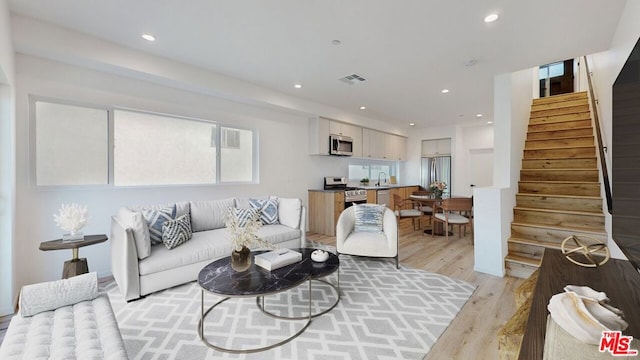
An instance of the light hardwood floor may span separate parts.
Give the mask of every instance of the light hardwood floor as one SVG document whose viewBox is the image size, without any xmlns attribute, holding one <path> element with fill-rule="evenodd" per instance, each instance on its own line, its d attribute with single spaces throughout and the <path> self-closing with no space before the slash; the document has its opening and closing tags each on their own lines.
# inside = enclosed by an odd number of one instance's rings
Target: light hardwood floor
<svg viewBox="0 0 640 360">
<path fill-rule="evenodd" d="M 460 359 L 498 360 L 496 332 L 511 316 L 515 310 L 513 291 L 524 280 L 510 277 L 501 278 L 472 271 L 474 262 L 473 247 L 469 233 L 466 237 L 458 238 L 457 233 L 446 242 L 443 236 L 432 239 L 430 235 L 425 235 L 420 231 L 413 231 L 410 222 L 402 221 L 400 243 L 400 258 L 401 266 L 408 266 L 425 270 L 463 280 L 478 287 L 458 315 L 430 351 L 424 360 Z M 335 237 L 309 233 L 307 239 L 335 246 Z M 4 336 L 10 317 L 0 317 L 0 345 Z"/>
<path fill-rule="evenodd" d="M 496 333 L 515 312 L 514 289 L 525 280 L 511 277 L 502 278 L 473 271 L 474 259 L 473 247 L 468 230 L 466 237 L 459 238 L 457 233 L 446 242 L 444 237 L 425 235 L 420 231 L 413 231 L 409 221 L 401 225 L 400 246 L 400 266 L 408 266 L 448 276 L 477 286 L 476 290 L 457 316 L 430 351 L 424 360 L 461 359 L 498 360 L 498 354 Z M 308 234 L 307 239 L 335 246 L 335 238 L 316 234 Z"/>
</svg>

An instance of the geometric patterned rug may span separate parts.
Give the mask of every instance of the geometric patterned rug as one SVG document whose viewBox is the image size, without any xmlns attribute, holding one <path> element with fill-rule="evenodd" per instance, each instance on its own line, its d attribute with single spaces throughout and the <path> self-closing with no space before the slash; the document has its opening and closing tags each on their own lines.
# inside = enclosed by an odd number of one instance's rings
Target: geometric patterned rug
<svg viewBox="0 0 640 360">
<path fill-rule="evenodd" d="M 458 313 L 476 288 L 465 282 L 401 265 L 401 269 L 396 269 L 395 261 L 387 259 L 372 259 L 341 256 L 340 273 L 341 300 L 333 310 L 312 320 L 308 328 L 297 338 L 279 347 L 258 353 L 238 355 L 216 351 L 204 345 L 199 338 L 197 327 L 200 316 L 201 291 L 196 281 L 149 295 L 143 299 L 129 303 L 123 300 L 113 280 L 102 285 L 101 290 L 109 295 L 130 359 L 323 359 L 381 359 L 422 359 Z M 245 348 L 264 346 L 275 343 L 294 333 L 304 325 L 306 321 L 285 321 L 266 316 L 257 308 L 255 298 L 232 298 L 213 310 L 206 318 L 205 337 L 211 342 L 222 347 Z M 304 284 L 294 289 L 265 298 L 266 308 L 273 313 L 289 316 L 306 316 L 308 309 L 308 284 Z M 336 299 L 332 288 L 319 282 L 313 282 L 312 303 L 314 314 L 330 306 Z M 218 301 L 220 297 L 205 293 L 205 309 Z M 337 273 L 324 278 L 333 284 L 337 284 Z"/>
</svg>

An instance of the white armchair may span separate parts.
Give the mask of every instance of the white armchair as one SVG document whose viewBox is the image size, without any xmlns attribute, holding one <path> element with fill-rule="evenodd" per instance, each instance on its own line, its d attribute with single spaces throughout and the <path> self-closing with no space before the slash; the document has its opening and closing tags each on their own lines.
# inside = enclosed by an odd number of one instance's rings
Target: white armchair
<svg viewBox="0 0 640 360">
<path fill-rule="evenodd" d="M 342 254 L 370 257 L 387 257 L 396 259 L 396 267 L 399 268 L 398 253 L 398 242 L 397 219 L 392 209 L 386 208 L 383 217 L 383 233 L 365 232 L 354 232 L 355 222 L 355 214 L 354 207 L 352 206 L 343 211 L 338 220 L 336 231 L 336 244 L 338 256 Z"/>
</svg>

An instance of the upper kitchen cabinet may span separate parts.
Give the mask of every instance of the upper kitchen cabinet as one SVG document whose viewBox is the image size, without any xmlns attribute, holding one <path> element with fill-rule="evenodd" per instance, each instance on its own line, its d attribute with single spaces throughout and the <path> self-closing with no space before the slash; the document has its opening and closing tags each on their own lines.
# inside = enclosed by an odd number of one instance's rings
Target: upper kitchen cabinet
<svg viewBox="0 0 640 360">
<path fill-rule="evenodd" d="M 444 139 L 424 140 L 422 142 L 422 152 L 421 150 L 422 157 L 427 157 L 445 155 L 451 155 L 451 138 L 442 138 Z"/>
<path fill-rule="evenodd" d="M 401 136 L 385 133 L 385 146 L 384 159 L 389 160 L 394 160 L 405 161 L 407 154 L 407 138 Z"/>
<path fill-rule="evenodd" d="M 362 157 L 362 132 L 360 127 L 321 117 L 316 117 L 309 120 L 309 153 L 313 155 L 329 155 L 329 137 L 331 134 L 351 137 L 353 140 L 353 156 Z"/>
<path fill-rule="evenodd" d="M 329 130 L 330 134 L 337 135 L 346 136 L 352 138 L 353 142 L 353 157 L 363 157 L 363 145 L 362 128 L 357 126 L 333 120 L 329 120 Z"/>
<path fill-rule="evenodd" d="M 362 130 L 362 137 L 363 151 L 362 157 L 366 158 L 379 159 L 384 159 L 385 155 L 385 133 L 376 130 L 364 128 Z"/>
</svg>

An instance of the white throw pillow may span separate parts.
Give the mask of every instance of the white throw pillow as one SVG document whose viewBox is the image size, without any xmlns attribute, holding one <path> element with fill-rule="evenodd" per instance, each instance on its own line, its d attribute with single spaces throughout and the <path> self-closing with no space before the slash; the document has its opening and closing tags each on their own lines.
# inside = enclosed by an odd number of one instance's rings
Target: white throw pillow
<svg viewBox="0 0 640 360">
<path fill-rule="evenodd" d="M 54 310 L 61 307 L 75 304 L 84 301 L 92 300 L 96 298 L 98 294 L 98 280 L 96 271 L 95 272 L 79 275 L 66 279 L 29 285 L 24 286 L 21 291 L 19 304 L 21 316 L 28 317 L 46 311 Z"/>
<path fill-rule="evenodd" d="M 292 228 L 297 229 L 299 228 L 302 207 L 301 200 L 297 198 L 284 198 L 270 197 L 273 199 L 277 199 L 278 203 L 278 216 L 280 224 L 285 225 Z"/>
<path fill-rule="evenodd" d="M 225 224 L 224 220 L 229 211 L 229 208 L 235 208 L 235 202 L 233 198 L 228 198 L 230 199 L 205 201 L 195 201 L 190 203 L 192 231 L 194 232 L 224 228 Z"/>
<path fill-rule="evenodd" d="M 119 220 L 124 227 L 132 229 L 138 258 L 142 260 L 150 255 L 151 245 L 148 226 L 145 219 L 140 212 L 132 211 L 124 207 L 119 210 L 117 216 Z"/>
</svg>

